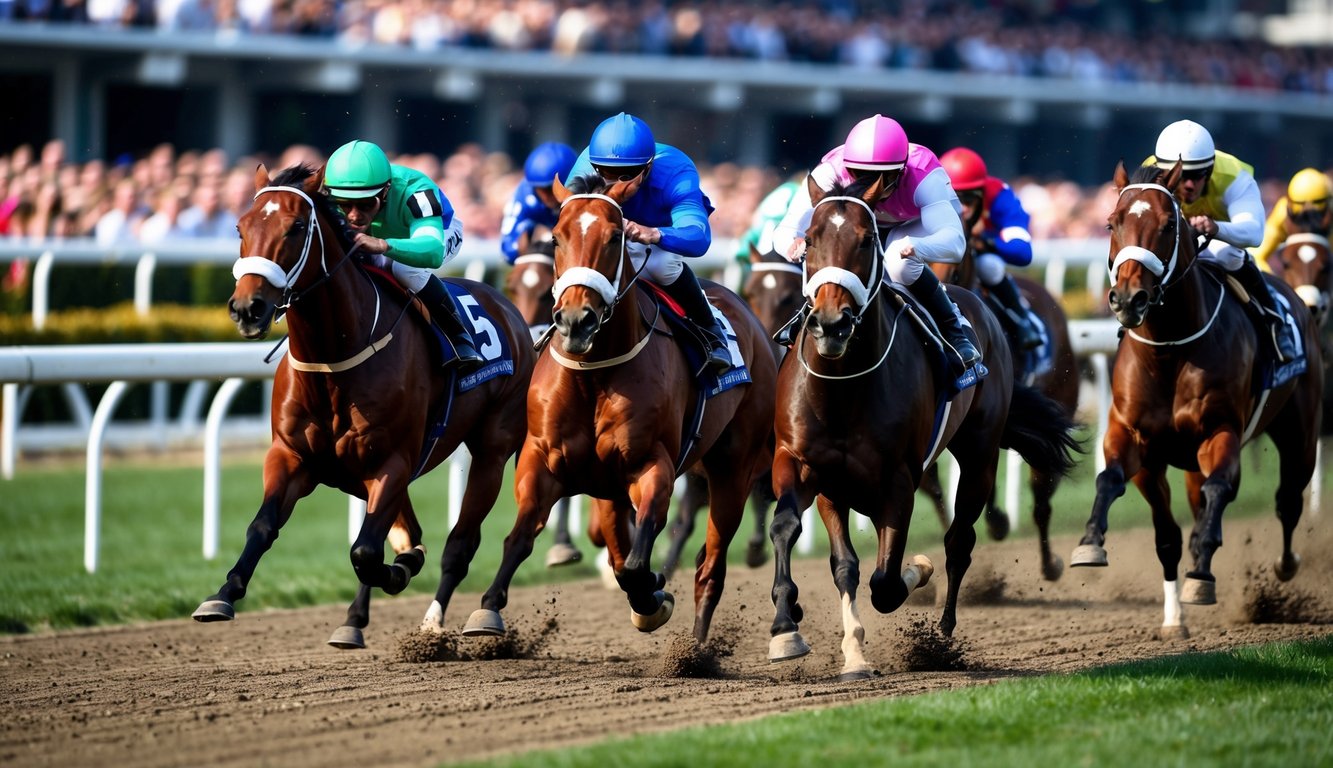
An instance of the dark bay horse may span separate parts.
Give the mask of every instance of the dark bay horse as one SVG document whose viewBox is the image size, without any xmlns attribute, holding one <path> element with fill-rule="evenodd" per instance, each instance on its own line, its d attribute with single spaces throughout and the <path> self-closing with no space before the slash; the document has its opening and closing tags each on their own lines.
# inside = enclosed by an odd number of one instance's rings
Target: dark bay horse
<svg viewBox="0 0 1333 768">
<path fill-rule="evenodd" d="M 1110 308 L 1126 331 L 1119 345 L 1112 377 L 1113 400 L 1103 447 L 1106 468 L 1096 478 L 1096 495 L 1085 533 L 1070 562 L 1075 566 L 1107 566 L 1105 543 L 1109 508 L 1131 479 L 1150 506 L 1164 582 L 1164 622 L 1158 633 L 1165 639 L 1188 637 L 1180 603 L 1209 605 L 1216 602 L 1212 558 L 1222 543 L 1222 514 L 1236 495 L 1241 479 L 1241 446 L 1253 437 L 1267 433 L 1280 456 L 1276 511 L 1283 528 L 1283 552 L 1274 569 L 1280 580 L 1293 578 L 1300 563 L 1290 544 L 1303 507 L 1303 492 L 1314 472 L 1324 373 L 1317 356 L 1317 328 L 1305 306 L 1285 284 L 1269 279 L 1277 294 L 1289 305 L 1310 358 L 1300 373 L 1299 363 L 1287 364 L 1294 375 L 1276 386 L 1268 386 L 1269 346 L 1256 332 L 1254 323 L 1223 273 L 1197 260 L 1196 235 L 1183 213 L 1179 199 L 1180 164 L 1167 172 L 1148 166 L 1135 172 L 1132 182 L 1122 162 L 1116 167 L 1113 183 L 1121 192 L 1110 218 Z M 1178 588 L 1178 566 L 1183 554 L 1181 529 L 1171 512 L 1167 467 L 1184 469 L 1187 500 L 1195 522 L 1188 542 L 1194 565 Z"/>
<path fill-rule="evenodd" d="M 938 627 L 947 635 L 955 629 L 957 599 L 976 539 L 974 525 L 992 491 L 1000 448 L 1015 447 L 1029 463 L 1058 476 L 1072 467 L 1072 426 L 1059 406 L 1035 390 L 1014 383 L 1011 353 L 998 321 L 975 294 L 952 285 L 947 290 L 974 328 L 989 375 L 948 399 L 954 383 L 935 359 L 939 348 L 925 329 L 924 313 L 914 312 L 895 291 L 885 287 L 885 256 L 872 208 L 888 191 L 879 177 L 867 187 L 864 182 L 826 192 L 808 182 L 814 208 L 807 234 L 805 297 L 810 311 L 779 371 L 773 482 L 778 501 L 771 528 L 775 557 L 774 606 L 770 661 L 800 657 L 811 650 L 797 629 L 803 613 L 791 571 L 791 550 L 801 528 L 800 514 L 814 499 L 829 536 L 833 579 L 842 597 L 844 679 L 862 679 L 874 674 L 863 653 L 864 631 L 855 605 L 861 570 L 849 533 L 849 514 L 853 509 L 870 518 L 878 534 L 878 549 L 869 583 L 872 605 L 883 614 L 896 609 L 933 575 L 930 559 L 916 554 L 904 568 L 904 555 L 916 492 L 924 471 L 947 447 L 963 473 L 955 502 L 955 516 L 944 536 L 948 593 Z"/>
<path fill-rule="evenodd" d="M 749 309 L 733 292 L 708 283 L 707 294 L 729 321 L 751 379 L 712 396 L 700 415 L 699 385 L 681 347 L 667 335 L 659 304 L 639 281 L 625 236 L 621 203 L 637 193 L 644 176 L 604 186 L 599 177 L 580 177 L 567 188 L 557 180 L 553 188 L 562 206 L 555 230 L 557 283 L 553 335 L 537 362 L 528 399 L 528 435 L 519 454 L 515 486 L 518 511 L 497 575 L 464 630 L 465 636 L 503 633 L 501 613 L 507 602 L 509 584 L 558 498 L 579 492 L 597 498 L 590 532 L 596 544 L 607 546 L 617 581 L 628 597 L 633 625 L 650 633 L 671 617 L 675 599 L 663 590 L 665 578 L 651 569 L 652 544 L 665 525 L 674 482 L 680 473 L 698 463 L 708 477 L 711 502 L 706 542 L 696 562 L 694 638 L 704 643 L 725 583 L 727 548 L 741 521 L 745 499 L 755 479 L 769 465 L 776 367 L 769 340 Z"/>
<path fill-rule="evenodd" d="M 540 338 L 550 325 L 554 306 L 552 291 L 555 282 L 554 257 L 554 243 L 550 239 L 535 242 L 523 253 L 516 258 L 506 280 L 506 292 L 528 325 L 534 341 Z M 558 501 L 554 510 L 553 541 L 546 555 L 545 564 L 550 568 L 582 561 L 582 553 L 573 542 L 569 529 L 570 500 L 565 498 Z"/>
<path fill-rule="evenodd" d="M 253 207 L 239 220 L 242 256 L 233 270 L 238 282 L 227 305 L 240 333 L 247 338 L 264 338 L 277 316 L 286 315 L 289 350 L 276 369 L 272 397 L 272 444 L 264 460 L 262 504 L 247 530 L 244 548 L 222 587 L 193 614 L 199 621 L 232 620 L 235 601 L 243 598 L 260 559 L 271 546 L 297 503 L 321 483 L 367 501 L 367 513 L 349 555 L 361 585 L 346 620 L 328 642 L 341 647 L 365 647 L 361 630 L 368 624 L 371 586 L 396 595 L 424 565 L 423 534 L 407 492 L 410 480 L 438 465 L 464 443 L 473 457 L 459 518 L 443 549 L 441 583 L 422 626 L 439 628 L 452 593 L 464 577 L 480 542 L 480 526 L 500 491 L 506 460 L 516 452 L 526 432 L 525 401 L 534 358 L 526 324 L 500 292 L 469 280 L 449 281 L 466 289 L 462 302 L 487 365 L 469 376 L 482 382 L 466 389 L 450 365 L 444 367 L 424 309 L 395 286 L 381 285 L 351 253 L 339 213 L 318 187 L 323 174 L 304 165 L 284 170 L 272 181 L 262 165 L 256 173 Z M 513 372 L 485 379 L 492 366 L 507 368 L 501 356 L 507 346 Z M 392 566 L 383 563 L 386 537 L 397 554 Z M 430 433 L 441 422 L 442 433 Z"/>
<path fill-rule="evenodd" d="M 1322 358 L 1326 367 L 1333 358 L 1333 324 L 1329 323 L 1330 300 L 1333 295 L 1333 257 L 1328 236 L 1333 209 L 1327 208 L 1322 211 L 1313 208 L 1293 215 L 1285 222 L 1288 236 L 1282 247 L 1269 259 L 1269 267 L 1293 289 L 1309 309 L 1320 329 Z M 1326 369 L 1323 403 L 1323 417 L 1322 434 L 1333 434 L 1333 377 L 1328 376 Z"/>
<path fill-rule="evenodd" d="M 1072 419 L 1078 406 L 1080 371 L 1073 351 L 1066 313 L 1060 303 L 1040 284 L 1021 275 L 1012 275 L 1020 293 L 1044 326 L 1046 333 L 1046 345 L 1038 350 L 1026 351 L 1018 349 L 1012 336 L 1008 336 L 1016 377 L 1023 384 L 1034 387 L 1063 408 L 1066 417 Z M 1047 580 L 1056 581 L 1063 574 L 1063 560 L 1051 550 L 1049 532 L 1052 510 L 1051 501 L 1061 478 L 1044 472 L 1037 468 L 1031 468 L 1029 483 L 1034 503 L 1032 514 L 1038 534 L 1042 576 Z M 982 286 L 976 268 L 973 250 L 970 246 L 959 264 L 932 264 L 932 268 L 943 282 L 955 284 L 981 294 Z M 984 513 L 988 531 L 993 539 L 1002 540 L 1008 535 L 1010 525 L 1009 516 L 997 505 L 993 493 Z M 938 467 L 932 467 L 923 483 L 923 488 L 934 501 L 942 524 L 948 525 Z M 965 232 L 973 232 L 981 213 L 980 205 L 972 219 L 963 221 Z M 1037 354 L 1046 351 L 1050 360 L 1044 360 Z M 1008 335 L 1011 330 L 1002 323 Z"/>
</svg>

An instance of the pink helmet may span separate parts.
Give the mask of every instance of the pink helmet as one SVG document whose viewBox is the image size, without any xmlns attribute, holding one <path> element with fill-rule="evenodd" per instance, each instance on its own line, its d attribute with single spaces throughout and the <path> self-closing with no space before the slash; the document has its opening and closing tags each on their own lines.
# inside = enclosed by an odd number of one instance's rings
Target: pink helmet
<svg viewBox="0 0 1333 768">
<path fill-rule="evenodd" d="M 856 124 L 849 133 L 843 148 L 843 163 L 845 167 L 859 169 L 877 171 L 897 170 L 904 167 L 908 153 L 908 139 L 903 129 L 897 121 L 878 114 Z"/>
</svg>

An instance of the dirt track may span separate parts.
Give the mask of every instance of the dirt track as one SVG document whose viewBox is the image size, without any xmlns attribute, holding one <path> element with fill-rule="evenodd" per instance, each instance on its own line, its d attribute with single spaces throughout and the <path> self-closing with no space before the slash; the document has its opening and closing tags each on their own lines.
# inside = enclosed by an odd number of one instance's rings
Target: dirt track
<svg viewBox="0 0 1333 768">
<path fill-rule="evenodd" d="M 367 636 L 369 651 L 340 652 L 323 644 L 344 613 L 342 606 L 240 615 L 232 624 L 199 624 L 186 620 L 127 627 L 0 639 L 0 763 L 27 766 L 313 766 L 373 764 L 420 766 L 499 753 L 591 742 L 609 736 L 719 722 L 872 698 L 900 696 L 1185 651 L 1215 649 L 1333 633 L 1333 536 L 1315 520 L 1303 523 L 1296 542 L 1305 564 L 1294 582 L 1277 589 L 1268 565 L 1279 552 L 1280 529 L 1269 519 L 1229 523 L 1226 544 L 1215 560 L 1219 606 L 1185 608 L 1191 640 L 1168 643 L 1155 639 L 1161 616 L 1160 576 L 1149 531 L 1110 532 L 1110 569 L 1068 571 L 1058 584 L 1039 581 L 1033 541 L 981 543 L 965 586 L 956 639 L 963 671 L 909 671 L 922 657 L 939 659 L 921 628 L 938 620 L 933 584 L 891 616 L 876 615 L 863 589 L 861 613 L 867 629 L 867 657 L 884 674 L 869 681 L 845 684 L 835 680 L 841 664 L 837 600 L 824 560 L 804 561 L 796 570 L 807 615 L 801 629 L 815 650 L 803 660 L 773 667 L 766 660 L 771 568 L 733 570 L 713 635 L 733 651 L 720 659 L 722 676 L 710 679 L 664 678 L 664 661 L 691 625 L 691 589 L 677 577 L 670 587 L 678 597 L 678 615 L 655 635 L 640 635 L 630 626 L 625 599 L 593 582 L 513 591 L 505 616 L 529 658 L 484 661 L 408 662 L 420 645 L 412 631 L 429 602 L 422 597 L 378 601 Z M 446 621 L 457 629 L 477 603 L 477 595 L 459 595 Z M 1066 559 L 1075 539 L 1062 536 L 1055 548 Z M 1291 623 L 1253 623 L 1265 615 Z M 942 550 L 927 552 L 942 567 Z"/>
</svg>

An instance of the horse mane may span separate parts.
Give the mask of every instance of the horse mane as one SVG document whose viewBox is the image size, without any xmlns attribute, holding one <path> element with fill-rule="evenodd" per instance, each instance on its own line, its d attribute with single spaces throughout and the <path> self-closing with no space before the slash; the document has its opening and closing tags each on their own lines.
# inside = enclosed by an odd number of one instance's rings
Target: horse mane
<svg viewBox="0 0 1333 768">
<path fill-rule="evenodd" d="M 835 181 L 826 196 L 846 196 L 862 198 L 865 192 L 876 179 L 876 177 L 872 175 L 868 177 L 859 179 L 853 179 L 847 182 Z"/>
<path fill-rule="evenodd" d="M 565 186 L 571 193 L 579 194 L 603 193 L 609 186 L 603 178 L 599 174 L 593 173 L 587 173 L 570 179 Z"/>
<path fill-rule="evenodd" d="M 310 196 L 326 217 L 338 224 L 333 229 L 343 250 L 348 252 L 352 248 L 353 242 L 346 228 L 346 221 L 342 212 L 325 192 L 321 190 Z M 305 182 L 316 173 L 316 169 L 309 164 L 301 163 L 282 170 L 270 182 L 271 186 L 287 187 L 305 191 Z"/>
<path fill-rule="evenodd" d="M 1166 172 L 1154 165 L 1149 164 L 1141 166 L 1134 171 L 1130 179 L 1130 184 L 1149 183 L 1159 183 L 1160 178 Z"/>
</svg>

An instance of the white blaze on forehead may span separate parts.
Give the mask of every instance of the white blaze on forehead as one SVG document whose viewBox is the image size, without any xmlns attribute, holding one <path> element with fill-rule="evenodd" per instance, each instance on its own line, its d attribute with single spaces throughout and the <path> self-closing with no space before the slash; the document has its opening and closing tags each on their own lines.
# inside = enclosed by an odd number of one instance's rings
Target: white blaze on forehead
<svg viewBox="0 0 1333 768">
<path fill-rule="evenodd" d="M 280 208 L 279 204 L 271 200 L 264 205 L 263 211 L 266 218 L 276 212 Z"/>
<path fill-rule="evenodd" d="M 590 227 L 599 220 L 598 216 L 590 212 L 585 212 L 579 216 L 579 222 L 581 226 L 582 233 L 586 235 Z"/>
<path fill-rule="evenodd" d="M 540 277 L 535 270 L 526 270 L 520 278 L 520 282 L 526 287 L 530 289 L 534 287 L 538 284 Z"/>
<path fill-rule="evenodd" d="M 1140 200 L 1132 204 L 1129 210 L 1129 214 L 1139 216 L 1141 217 L 1144 214 L 1154 209 L 1148 201 Z"/>
<path fill-rule="evenodd" d="M 840 214 L 835 214 L 830 217 L 830 221 L 836 228 L 840 228 L 845 222 L 845 218 Z"/>
<path fill-rule="evenodd" d="M 1297 250 L 1297 254 L 1301 261 L 1308 264 L 1313 261 L 1318 255 L 1317 249 L 1310 245 L 1306 244 L 1301 244 Z"/>
<path fill-rule="evenodd" d="M 773 290 L 777 285 L 777 279 L 771 274 L 766 274 L 761 282 L 763 287 L 768 290 Z"/>
</svg>

